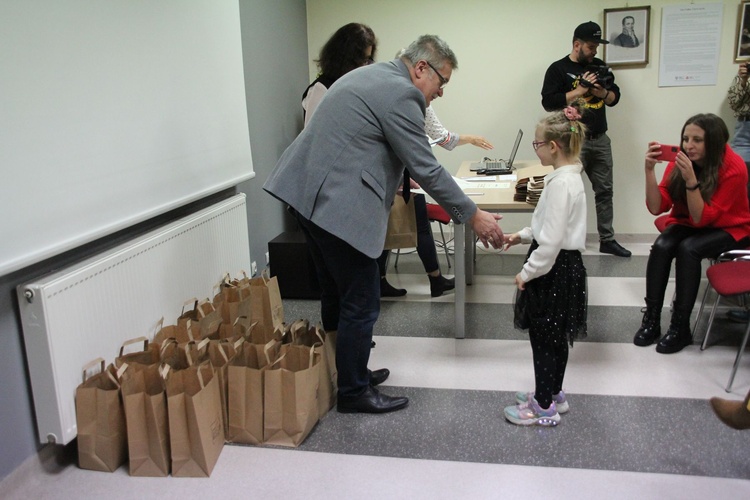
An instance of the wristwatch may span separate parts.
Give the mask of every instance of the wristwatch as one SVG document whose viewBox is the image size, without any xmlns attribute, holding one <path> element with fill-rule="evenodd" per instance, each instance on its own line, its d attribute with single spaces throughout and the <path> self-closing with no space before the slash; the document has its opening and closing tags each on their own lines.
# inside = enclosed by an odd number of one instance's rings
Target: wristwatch
<svg viewBox="0 0 750 500">
<path fill-rule="evenodd" d="M 686 189 L 689 191 L 694 191 L 701 187 L 701 183 L 699 182 L 698 182 L 692 187 L 688 187 L 686 184 Z"/>
</svg>

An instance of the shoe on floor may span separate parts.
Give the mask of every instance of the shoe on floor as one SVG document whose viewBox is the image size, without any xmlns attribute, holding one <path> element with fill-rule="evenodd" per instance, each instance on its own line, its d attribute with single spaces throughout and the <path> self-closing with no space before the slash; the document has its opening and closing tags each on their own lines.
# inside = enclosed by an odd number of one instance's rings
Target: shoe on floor
<svg viewBox="0 0 750 500">
<path fill-rule="evenodd" d="M 433 276 L 429 276 L 431 294 L 432 298 L 441 296 L 444 292 L 455 289 L 455 278 L 447 279 L 443 275 Z"/>
<path fill-rule="evenodd" d="M 533 425 L 548 426 L 555 426 L 560 422 L 561 418 L 556 408 L 554 400 L 548 409 L 542 409 L 532 395 L 531 400 L 517 405 L 509 406 L 504 409 L 504 415 L 507 420 L 516 425 L 529 426 Z"/>
<path fill-rule="evenodd" d="M 368 385 L 365 391 L 361 396 L 351 397 L 338 396 L 337 401 L 337 411 L 340 413 L 385 413 L 395 411 L 404 408 L 408 405 L 408 398 L 404 397 L 392 397 L 381 393 L 374 387 Z"/>
<path fill-rule="evenodd" d="M 629 257 L 633 254 L 631 252 L 620 245 L 617 241 L 613 239 L 613 240 L 604 241 L 600 242 L 599 252 L 603 253 L 610 254 L 620 257 Z"/>
<path fill-rule="evenodd" d="M 406 295 L 407 291 L 406 289 L 398 289 L 394 287 L 387 281 L 385 277 L 382 277 L 380 281 L 380 297 L 400 297 Z"/>
<path fill-rule="evenodd" d="M 692 337 L 689 331 L 685 332 L 681 332 L 670 327 L 666 335 L 658 341 L 656 348 L 657 353 L 667 354 L 676 353 L 688 346 L 692 344 Z"/>
<path fill-rule="evenodd" d="M 721 398 L 713 397 L 710 401 L 713 411 L 722 422 L 733 429 L 742 430 L 750 428 L 750 409 L 747 408 L 748 404 L 748 398 L 746 397 L 745 401 L 734 401 L 726 400 Z"/>
<path fill-rule="evenodd" d="M 747 323 L 750 315 L 747 310 L 741 309 L 734 309 L 727 312 L 727 316 L 730 321 L 741 323 Z"/>
<path fill-rule="evenodd" d="M 557 395 L 553 395 L 552 398 L 555 403 L 557 410 L 559 414 L 566 414 L 569 410 L 569 404 L 567 401 L 564 391 L 560 391 Z M 534 392 L 523 392 L 521 391 L 516 393 L 516 403 L 519 404 L 527 403 L 529 401 L 534 398 Z"/>
<path fill-rule="evenodd" d="M 386 381 L 389 376 L 390 370 L 386 368 L 370 371 L 370 385 L 374 387 L 379 385 Z"/>
</svg>

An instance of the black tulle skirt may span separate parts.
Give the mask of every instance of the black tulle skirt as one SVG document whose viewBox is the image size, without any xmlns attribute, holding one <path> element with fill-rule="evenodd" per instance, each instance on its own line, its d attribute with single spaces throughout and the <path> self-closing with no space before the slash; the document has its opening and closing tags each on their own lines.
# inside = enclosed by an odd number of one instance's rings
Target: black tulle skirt
<svg viewBox="0 0 750 500">
<path fill-rule="evenodd" d="M 580 251 L 574 250 L 561 250 L 551 270 L 546 274 L 526 283 L 525 290 L 516 290 L 514 302 L 514 327 L 525 330 L 530 328 L 539 333 L 547 332 L 554 342 L 569 342 L 572 347 L 574 341 L 587 337 L 587 276 Z M 537 242 L 533 241 L 526 259 L 538 246 Z"/>
</svg>

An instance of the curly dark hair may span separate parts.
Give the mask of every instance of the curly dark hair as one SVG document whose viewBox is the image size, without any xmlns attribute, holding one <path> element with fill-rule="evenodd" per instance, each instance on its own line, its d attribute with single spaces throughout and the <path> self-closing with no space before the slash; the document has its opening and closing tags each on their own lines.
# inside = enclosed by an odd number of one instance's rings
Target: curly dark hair
<svg viewBox="0 0 750 500">
<path fill-rule="evenodd" d="M 370 58 L 374 59 L 377 45 L 377 41 L 374 32 L 369 26 L 358 23 L 350 23 L 343 26 L 336 31 L 321 49 L 319 59 L 315 61 L 320 69 L 320 74 L 331 80 L 335 81 L 342 76 L 352 70 L 365 65 L 369 61 L 365 54 L 368 47 L 372 45 L 372 54 Z"/>
<path fill-rule="evenodd" d="M 724 121 L 716 115 L 711 113 L 693 115 L 687 120 L 683 126 L 680 138 L 680 145 L 685 132 L 685 128 L 689 125 L 696 125 L 704 131 L 705 156 L 701 165 L 693 164 L 697 179 L 701 185 L 700 190 L 704 201 L 708 202 L 718 186 L 718 172 L 723 163 L 725 148 L 729 138 L 729 131 Z M 673 200 L 686 200 L 685 182 L 676 167 L 671 173 L 668 190 Z"/>
</svg>

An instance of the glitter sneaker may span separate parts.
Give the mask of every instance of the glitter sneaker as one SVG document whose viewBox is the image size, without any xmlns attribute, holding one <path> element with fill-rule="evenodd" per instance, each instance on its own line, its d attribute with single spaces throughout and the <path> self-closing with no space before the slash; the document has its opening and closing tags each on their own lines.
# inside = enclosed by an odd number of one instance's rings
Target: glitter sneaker
<svg viewBox="0 0 750 500">
<path fill-rule="evenodd" d="M 504 410 L 504 417 L 513 424 L 525 426 L 535 425 L 546 426 L 555 426 L 560 422 L 561 418 L 556 408 L 554 400 L 548 409 L 542 409 L 532 395 L 532 399 L 521 404 L 506 407 Z"/>
<path fill-rule="evenodd" d="M 553 395 L 552 399 L 555 402 L 557 410 L 559 414 L 566 414 L 569 410 L 569 405 L 566 399 L 565 393 L 561 390 L 557 395 Z M 522 404 L 528 401 L 535 396 L 533 392 L 516 392 L 516 404 Z"/>
</svg>

